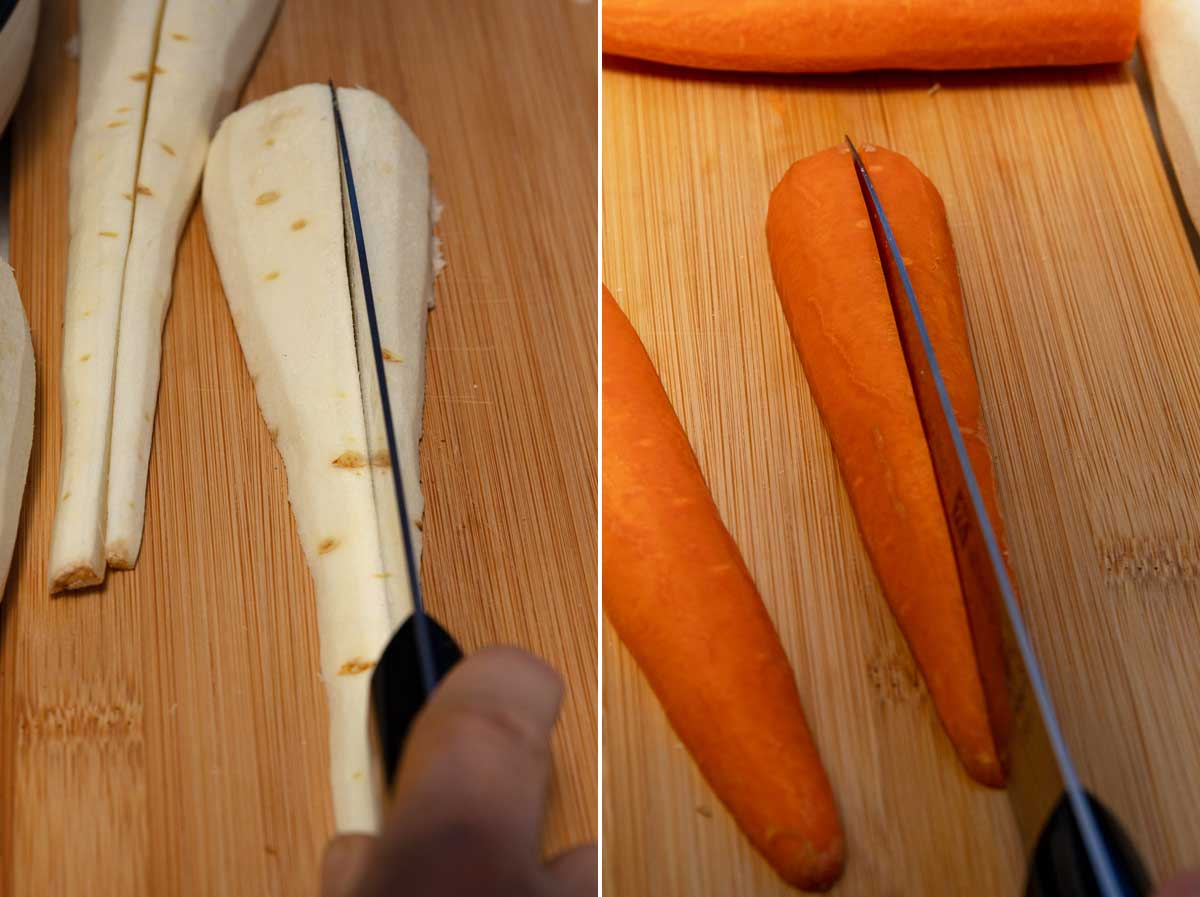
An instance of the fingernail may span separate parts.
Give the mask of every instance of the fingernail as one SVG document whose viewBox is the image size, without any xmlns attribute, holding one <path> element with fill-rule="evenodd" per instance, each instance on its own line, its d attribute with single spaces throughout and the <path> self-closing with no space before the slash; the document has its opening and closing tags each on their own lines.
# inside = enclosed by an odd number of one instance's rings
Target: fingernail
<svg viewBox="0 0 1200 897">
<path fill-rule="evenodd" d="M 333 838 L 326 847 L 322 864 L 321 879 L 321 897 L 348 897 L 364 871 L 367 856 L 373 839 L 363 835 L 348 835 Z"/>
</svg>

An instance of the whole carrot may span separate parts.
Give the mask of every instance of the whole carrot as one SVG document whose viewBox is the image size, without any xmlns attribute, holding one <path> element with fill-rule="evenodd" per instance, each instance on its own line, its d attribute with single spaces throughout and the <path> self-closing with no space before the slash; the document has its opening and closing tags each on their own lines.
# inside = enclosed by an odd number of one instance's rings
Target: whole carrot
<svg viewBox="0 0 1200 897">
<path fill-rule="evenodd" d="M 957 570 L 946 516 L 901 344 L 866 206 L 846 147 L 836 147 L 795 163 L 773 191 L 768 210 L 767 237 L 775 283 L 813 395 L 820 409 L 872 563 L 892 610 L 913 651 L 943 725 L 969 774 L 986 785 L 1001 786 L 1005 782 L 1004 751 L 1011 720 L 997 595 L 964 593 Z M 903 254 L 992 520 L 1002 538 L 991 462 L 982 430 L 980 400 L 972 363 L 953 248 L 940 195 L 926 177 L 902 155 L 868 145 L 862 154 Z"/>
<path fill-rule="evenodd" d="M 803 72 L 844 72 L 875 69 L 972 69 L 1026 66 L 1081 65 L 1125 60 L 1131 55 L 1138 31 L 1139 0 L 908 0 L 902 3 L 894 0 L 605 0 L 603 7 L 603 43 L 605 52 L 694 67 L 748 71 Z"/>
<path fill-rule="evenodd" d="M 605 613 L 646 676 L 672 724 L 704 776 L 749 838 L 785 881 L 805 889 L 826 889 L 840 876 L 844 861 L 844 841 L 831 788 L 808 729 L 788 659 L 735 544 L 723 525 L 687 439 L 638 336 L 606 289 L 603 302 L 603 593 Z"/>
</svg>

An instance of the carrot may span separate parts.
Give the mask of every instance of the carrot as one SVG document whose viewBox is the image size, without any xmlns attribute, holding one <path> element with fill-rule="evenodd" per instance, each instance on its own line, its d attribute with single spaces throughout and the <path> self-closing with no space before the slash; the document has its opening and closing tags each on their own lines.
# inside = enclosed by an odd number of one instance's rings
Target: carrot
<svg viewBox="0 0 1200 897">
<path fill-rule="evenodd" d="M 605 52 L 700 68 L 785 72 L 844 72 L 875 69 L 963 69 L 1088 64 L 1123 61 L 1131 55 L 1138 32 L 1139 0 L 907 0 L 649 0 L 605 0 L 603 7 L 603 44 Z"/>
<path fill-rule="evenodd" d="M 606 289 L 603 302 L 603 596 L 605 613 L 649 681 L 671 723 L 709 783 L 751 841 L 785 881 L 805 889 L 826 889 L 840 876 L 844 861 L 844 841 L 830 785 L 809 731 L 788 659 L 734 541 L 723 525 L 687 439 L 638 336 Z"/>
<path fill-rule="evenodd" d="M 884 593 L 919 665 L 939 716 L 968 773 L 982 783 L 1000 787 L 1005 781 L 1005 750 L 1011 722 L 998 597 L 961 586 L 943 504 L 903 353 L 868 212 L 846 147 L 829 149 L 794 164 L 771 194 L 766 232 L 776 287 L 809 384 L 824 421 L 867 548 Z M 866 147 L 863 156 L 906 262 L 988 510 L 1003 542 L 994 477 L 982 426 L 980 400 L 972 363 L 953 248 L 942 201 L 932 183 L 905 157 L 881 148 Z"/>
</svg>

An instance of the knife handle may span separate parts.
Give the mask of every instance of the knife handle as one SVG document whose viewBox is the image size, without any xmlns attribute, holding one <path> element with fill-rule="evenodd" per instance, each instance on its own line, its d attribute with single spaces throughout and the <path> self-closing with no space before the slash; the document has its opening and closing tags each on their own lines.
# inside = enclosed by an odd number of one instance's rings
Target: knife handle
<svg viewBox="0 0 1200 897">
<path fill-rule="evenodd" d="M 415 636 L 415 615 L 411 615 L 395 633 L 382 654 L 372 675 L 371 686 L 372 722 L 385 786 L 389 794 L 394 782 L 406 738 L 412 723 L 424 705 L 426 696 L 422 683 L 418 648 Z M 463 656 L 461 650 L 451 635 L 431 616 L 425 615 L 435 669 L 435 681 L 439 681 Z"/>
<path fill-rule="evenodd" d="M 1039 836 L 1029 871 L 1025 893 L 1026 897 L 1093 897 L 1100 892 L 1074 813 L 1064 792 Z M 1131 840 L 1116 818 L 1101 801 L 1089 792 L 1084 792 L 1114 867 L 1123 897 L 1150 897 L 1152 886 L 1146 867 Z"/>
</svg>

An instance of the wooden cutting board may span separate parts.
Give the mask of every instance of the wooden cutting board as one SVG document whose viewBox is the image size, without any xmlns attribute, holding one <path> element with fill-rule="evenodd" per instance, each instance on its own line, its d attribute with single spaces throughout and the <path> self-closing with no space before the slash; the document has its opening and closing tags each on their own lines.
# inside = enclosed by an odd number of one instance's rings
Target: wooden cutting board
<svg viewBox="0 0 1200 897">
<path fill-rule="evenodd" d="M 690 437 L 718 505 L 749 565 L 794 666 L 800 692 L 839 801 L 848 840 L 848 870 L 834 893 L 845 895 L 1017 895 L 1024 875 L 1006 796 L 970 783 L 956 760 L 871 570 L 828 442 L 774 291 L 764 233 L 769 194 L 791 162 L 850 136 L 907 153 L 939 187 L 948 209 L 1015 567 L 1034 638 L 1085 780 L 1119 813 L 1158 874 L 1200 862 L 1200 651 L 1200 281 L 1134 83 L 1123 66 L 1084 71 L 786 78 L 684 72 L 609 59 L 603 76 L 604 279 L 639 331 Z M 612 897 L 790 893 L 746 842 L 696 771 L 631 659 L 609 628 L 604 638 L 604 882 Z"/>
<path fill-rule="evenodd" d="M 30 320 L 38 363 L 37 429 L 15 567 L 0 612 L 0 892 L 7 894 L 315 894 L 320 853 L 330 828 L 324 699 L 318 668 L 312 588 L 288 508 L 284 470 L 258 411 L 197 207 L 179 250 L 150 473 L 145 542 L 136 571 L 110 574 L 103 589 L 50 599 L 45 574 L 59 459 L 58 369 L 67 241 L 67 168 L 79 68 L 64 49 L 76 27 L 75 2 L 47 2 L 33 72 L 16 119 L 12 165 L 12 261 Z M 422 475 L 427 504 L 423 575 L 428 604 L 470 650 L 489 643 L 520 643 L 549 660 L 567 678 L 566 700 L 554 743 L 555 768 L 547 830 L 548 851 L 596 835 L 596 486 L 595 447 L 596 101 L 595 6 L 571 2 L 425 2 L 285 0 L 244 96 L 247 101 L 311 80 L 370 86 L 392 100 L 426 145 L 445 214 L 440 227 L 449 266 L 436 285 L 438 306 L 431 316 Z"/>
</svg>

